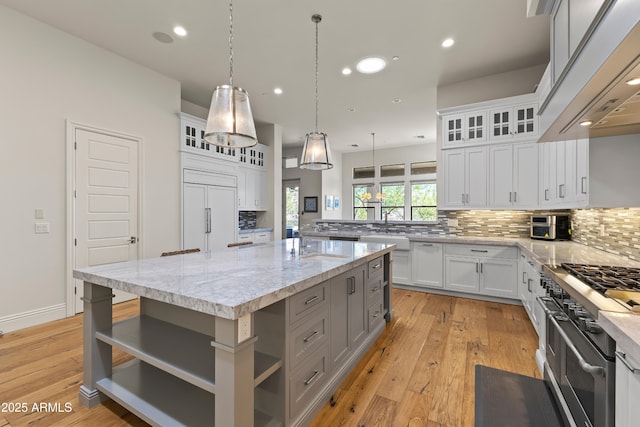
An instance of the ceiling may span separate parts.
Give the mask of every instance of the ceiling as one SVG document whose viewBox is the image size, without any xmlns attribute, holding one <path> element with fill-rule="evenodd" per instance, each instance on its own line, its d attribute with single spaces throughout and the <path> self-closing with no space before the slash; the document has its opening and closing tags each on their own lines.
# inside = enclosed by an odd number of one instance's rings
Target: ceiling
<svg viewBox="0 0 640 427">
<path fill-rule="evenodd" d="M 248 90 L 255 121 L 282 125 L 284 145 L 301 144 L 306 133 L 315 130 L 315 28 L 310 16 L 316 12 L 323 16 L 319 29 L 319 131 L 327 133 L 333 150 L 344 152 L 371 149 L 371 132 L 376 132 L 376 148 L 434 142 L 436 137 L 436 94 L 438 86 L 545 63 L 549 56 L 549 16 L 526 17 L 526 0 L 240 0 L 234 3 L 234 84 Z M 0 3 L 152 69 L 181 83 L 183 99 L 208 108 L 213 88 L 229 81 L 229 15 L 227 2 L 208 0 L 55 0 L 0 0 Z M 368 55 L 380 55 L 388 60 L 387 68 L 378 74 L 364 75 L 355 71 L 356 61 Z M 170 34 L 175 40 L 169 44 L 159 43 L 152 35 L 155 31 Z M 182 39 L 171 32 L 175 25 L 183 25 L 189 34 Z M 454 47 L 443 49 L 439 44 L 448 36 L 456 40 Z M 347 65 L 355 72 L 346 77 L 340 72 Z M 275 86 L 283 89 L 281 96 L 273 93 Z"/>
</svg>

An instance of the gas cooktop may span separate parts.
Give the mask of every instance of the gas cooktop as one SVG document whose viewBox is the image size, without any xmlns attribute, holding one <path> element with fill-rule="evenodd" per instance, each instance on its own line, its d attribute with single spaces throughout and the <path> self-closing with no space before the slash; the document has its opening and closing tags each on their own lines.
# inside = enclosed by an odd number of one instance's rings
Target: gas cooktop
<svg viewBox="0 0 640 427">
<path fill-rule="evenodd" d="M 614 290 L 619 291 L 640 291 L 640 268 L 616 266 L 590 265 L 566 263 L 562 263 L 562 267 L 568 272 L 581 280 L 592 288 L 603 294 L 608 291 Z"/>
</svg>

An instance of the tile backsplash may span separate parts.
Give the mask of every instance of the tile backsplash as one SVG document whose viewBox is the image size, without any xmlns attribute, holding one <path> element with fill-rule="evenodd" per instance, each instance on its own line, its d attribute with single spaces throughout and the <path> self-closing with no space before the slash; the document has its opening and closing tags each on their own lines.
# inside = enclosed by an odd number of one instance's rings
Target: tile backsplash
<svg viewBox="0 0 640 427">
<path fill-rule="evenodd" d="M 572 240 L 588 246 L 635 260 L 640 260 L 640 208 L 608 208 L 606 209 L 580 209 L 572 210 L 573 231 Z"/>
<path fill-rule="evenodd" d="M 257 224 L 257 215 L 255 211 L 239 211 L 239 224 L 238 222 L 239 229 L 252 229 L 256 228 Z"/>
</svg>

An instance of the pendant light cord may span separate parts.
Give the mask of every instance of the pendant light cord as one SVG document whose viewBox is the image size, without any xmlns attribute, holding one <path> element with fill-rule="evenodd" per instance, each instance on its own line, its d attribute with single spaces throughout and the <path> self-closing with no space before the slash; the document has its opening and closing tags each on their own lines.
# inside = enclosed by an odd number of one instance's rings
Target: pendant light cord
<svg viewBox="0 0 640 427">
<path fill-rule="evenodd" d="M 315 109 L 315 132 L 318 133 L 318 106 L 319 104 L 318 85 L 319 68 L 318 65 L 319 62 L 318 57 L 318 24 L 321 18 L 319 15 L 314 15 L 314 20 L 316 28 L 315 37 L 315 45 L 316 43 L 315 50 L 315 104 L 316 102 Z"/>
<path fill-rule="evenodd" d="M 373 165 L 372 165 L 374 169 L 374 175 L 375 173 L 375 133 L 372 132 L 372 159 Z"/>
<path fill-rule="evenodd" d="M 229 39 L 229 63 L 230 79 L 229 77 L 230 86 L 233 87 L 233 10 L 232 1 L 230 1 L 229 8 L 230 16 L 229 14 L 230 19 L 230 23 L 229 28 L 230 28 Z"/>
</svg>

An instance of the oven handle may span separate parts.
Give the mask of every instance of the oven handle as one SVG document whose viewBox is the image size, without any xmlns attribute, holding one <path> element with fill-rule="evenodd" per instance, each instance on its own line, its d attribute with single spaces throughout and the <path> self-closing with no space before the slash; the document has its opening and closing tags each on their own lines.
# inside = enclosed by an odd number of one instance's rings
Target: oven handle
<svg viewBox="0 0 640 427">
<path fill-rule="evenodd" d="M 595 366 L 588 363 L 586 361 L 582 356 L 561 327 L 558 322 L 553 316 L 549 316 L 549 318 L 556 328 L 558 332 L 565 342 L 566 346 L 572 351 L 577 358 L 580 366 L 583 371 L 588 373 L 594 376 L 596 375 L 605 376 L 605 369 L 599 366 Z"/>
</svg>

